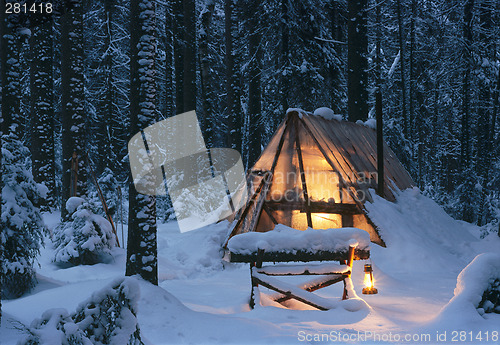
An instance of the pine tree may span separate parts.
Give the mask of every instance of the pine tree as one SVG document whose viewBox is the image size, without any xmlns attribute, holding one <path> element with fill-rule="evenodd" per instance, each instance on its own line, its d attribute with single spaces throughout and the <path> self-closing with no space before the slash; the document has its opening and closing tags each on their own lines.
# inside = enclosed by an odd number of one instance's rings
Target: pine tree
<svg viewBox="0 0 500 345">
<path fill-rule="evenodd" d="M 54 230 L 54 243 L 55 249 L 54 262 L 59 263 L 77 265 L 89 265 L 97 263 L 103 260 L 105 256 L 110 255 L 112 249 L 115 243 L 115 235 L 113 234 L 111 224 L 103 217 L 97 214 L 90 204 L 83 199 L 78 197 L 70 197 L 66 203 L 66 207 L 70 221 L 60 223 L 58 227 Z"/>
<path fill-rule="evenodd" d="M 96 174 L 101 174 L 106 168 L 110 168 L 114 173 L 115 177 L 121 180 L 126 180 L 126 168 L 124 160 L 128 135 L 127 127 L 128 123 L 129 62 L 128 9 L 125 0 L 115 0 L 97 1 L 93 0 L 88 2 L 85 8 L 84 28 L 85 100 L 85 113 L 87 118 L 89 133 L 87 137 L 89 154 L 95 163 Z"/>
<path fill-rule="evenodd" d="M 43 237 L 44 226 L 38 209 L 44 189 L 36 184 L 28 168 L 30 164 L 30 153 L 20 140 L 25 132 L 23 126 L 24 120 L 22 102 L 22 90 L 20 82 L 22 71 L 22 49 L 29 37 L 30 31 L 25 27 L 26 23 L 21 21 L 22 16 L 6 16 L 3 10 L 0 16 L 0 62 L 2 91 L 1 92 L 1 142 L 1 183 L 0 250 L 0 293 L 3 297 L 12 298 L 18 297 L 33 287 L 36 283 L 34 265 Z M 1 6 L 5 9 L 5 4 L 2 0 Z"/>
<path fill-rule="evenodd" d="M 200 94 L 202 103 L 202 128 L 205 134 L 205 141 L 209 148 L 211 147 L 213 142 L 212 133 L 214 126 L 211 121 L 214 117 L 214 112 L 215 108 L 213 103 L 215 102 L 214 95 L 215 88 L 212 84 L 212 61 L 210 49 L 210 45 L 212 44 L 213 36 L 212 20 L 215 7 L 215 0 L 206 0 L 201 15 L 201 25 L 199 43 L 200 64 L 201 72 L 201 78 L 200 82 L 201 86 Z"/>
<path fill-rule="evenodd" d="M 76 311 L 70 315 L 67 310 L 59 308 L 46 310 L 39 319 L 35 319 L 29 327 L 23 327 L 27 336 L 17 343 L 21 345 L 52 344 L 57 340 L 59 344 L 72 345 L 101 345 L 110 344 L 133 345 L 143 345 L 141 338 L 139 326 L 137 319 L 137 305 L 139 297 L 137 282 L 129 278 L 114 280 L 107 286 L 93 293 L 91 297 L 79 304 Z"/>
<path fill-rule="evenodd" d="M 243 119 L 240 104 L 240 96 L 239 73 L 236 58 L 235 36 L 237 32 L 237 22 L 238 10 L 234 0 L 225 0 L 224 10 L 225 14 L 225 53 L 226 75 L 226 106 L 224 114 L 227 122 L 226 140 L 227 146 L 241 152 L 242 148 L 242 135 Z"/>
<path fill-rule="evenodd" d="M 184 28 L 183 63 L 183 112 L 186 112 L 196 110 L 197 91 L 196 84 L 196 48 L 197 50 L 196 41 L 196 21 L 195 0 L 183 0 L 183 23 Z"/>
<path fill-rule="evenodd" d="M 84 109 L 84 77 L 83 54 L 83 0 L 71 0 L 67 11 L 61 18 L 61 81 L 62 97 L 61 101 L 62 113 L 62 167 L 63 171 L 62 182 L 62 201 L 61 214 L 64 219 L 67 215 L 64 205 L 70 196 L 85 196 L 87 192 L 87 176 L 85 164 L 86 139 L 86 123 Z"/>
<path fill-rule="evenodd" d="M 130 114 L 131 122 L 130 131 L 134 135 L 155 122 L 155 98 L 156 94 L 155 75 L 155 57 L 156 49 L 155 26 L 155 1 L 141 0 L 131 3 L 130 15 L 131 31 L 131 79 Z M 127 276 L 138 274 L 143 278 L 156 285 L 158 284 L 157 265 L 156 218 L 156 200 L 155 196 L 139 194 L 135 188 L 132 179 L 129 189 L 129 226 L 127 246 L 127 257 L 126 272 Z"/>
<path fill-rule="evenodd" d="M 3 190 L 3 163 L 2 165 L 3 157 L 3 132 L 4 128 L 3 113 L 3 109 L 0 109 L 0 191 Z M 4 252 L 5 242 L 6 238 L 3 235 L 4 223 L 2 218 L 0 216 L 0 263 L 1 263 L 5 262 L 5 250 Z M 4 43 L 3 37 L 5 28 L 4 30 L 5 15 L 4 11 L 0 11 L 0 51 L 3 51 Z M 2 298 L 3 284 L 0 278 L 0 323 L 1 325 L 2 311 Z M 0 264 L 0 276 L 4 275 L 4 265 Z M 5 2 L 2 0 L 0 3 L 1 7 L 5 5 Z M 1 78 L 3 78 L 3 74 L 0 69 Z M 3 55 L 0 55 L 0 59 L 4 57 Z M 3 71 L 4 66 L 0 66 Z M 1 195 L 0 197 L 0 206 L 1 204 Z M 3 79 L 2 80 L 2 86 L 3 84 Z M 1 208 L 0 211 L 1 214 Z"/>
<path fill-rule="evenodd" d="M 2 22 L 0 23 L 1 29 L 1 45 L 0 54 L 1 72 L 2 94 L 1 110 L 3 117 L 3 122 L 4 134 L 10 133 L 20 140 L 24 132 L 22 115 L 21 110 L 21 101 L 22 95 L 21 90 L 20 77 L 22 73 L 21 60 L 22 58 L 21 53 L 22 47 L 28 38 L 30 31 L 25 27 L 21 21 L 22 16 L 8 16 L 2 12 Z M 6 4 L 2 4 L 4 9 Z"/>
<path fill-rule="evenodd" d="M 261 152 L 262 138 L 264 130 L 264 126 L 262 116 L 262 92 L 261 81 L 263 50 L 261 44 L 262 34 L 261 30 L 260 17 L 262 9 L 262 2 L 259 0 L 246 3 L 248 10 L 247 29 L 250 33 L 249 38 L 248 52 L 250 60 L 248 66 L 248 119 L 249 123 L 248 130 L 249 130 L 248 137 L 248 167 L 252 166 L 257 160 Z"/>
<path fill-rule="evenodd" d="M 350 121 L 366 120 L 368 112 L 368 79 L 367 75 L 368 63 L 367 59 L 368 47 L 367 22 L 367 0 L 353 0 L 348 2 L 348 42 L 347 75 L 348 105 L 348 115 Z"/>
<path fill-rule="evenodd" d="M 3 263 L 5 262 L 5 246 L 6 238 L 3 233 L 3 229 L 5 229 L 5 225 L 1 216 L 0 219 L 0 229 L 2 229 L 0 232 L 0 264 L 0 277 L 4 275 L 5 271 Z M 0 111 L 0 191 L 2 191 L 4 186 L 3 181 L 3 130 L 2 125 L 3 121 L 3 117 Z M 3 283 L 0 278 L 0 323 L 1 325 L 2 311 L 2 299 Z M 3 22 L 3 18 L 0 14 L 0 21 Z M 0 29 L 0 36 L 2 35 L 2 31 Z M 1 204 L 1 198 L 0 200 L 0 206 Z M 0 44 L 0 49 L 2 47 Z M 0 1 L 0 5 L 2 4 Z M 1 207 L 0 212 L 1 214 Z"/>
<path fill-rule="evenodd" d="M 164 96 L 164 110 L 163 112 L 164 116 L 169 117 L 175 115 L 175 81 L 174 58 L 175 54 L 174 49 L 174 26 L 177 25 L 174 19 L 174 16 L 172 8 L 172 2 L 167 2 L 165 6 L 165 35 L 164 33 L 165 41 L 165 65 Z"/>
<path fill-rule="evenodd" d="M 331 37 L 333 41 L 337 42 L 333 47 L 333 60 L 330 65 L 330 72 L 329 74 L 331 94 L 330 107 L 336 114 L 341 114 L 345 113 L 346 86 L 344 61 L 346 33 L 345 34 L 346 6 L 345 2 L 333 1 L 330 4 L 330 17 Z"/>
<path fill-rule="evenodd" d="M 47 190 L 36 184 L 26 165 L 30 155 L 29 150 L 18 140 L 14 134 L 7 134 L 3 136 L 2 151 L 2 192 L 1 209 L 3 252 L 1 271 L 2 275 L 0 277 L 3 297 L 16 298 L 32 288 L 36 282 L 35 271 L 33 267 L 41 245 L 45 228 L 43 221 L 38 208 L 42 198 Z"/>
<path fill-rule="evenodd" d="M 31 81 L 31 116 L 33 123 L 33 132 L 31 147 L 33 166 L 32 170 L 35 180 L 39 183 L 43 183 L 48 189 L 48 195 L 46 201 L 42 209 L 47 210 L 48 208 L 55 207 L 55 154 L 54 133 L 55 129 L 54 122 L 54 106 L 52 69 L 53 67 L 53 44 L 52 21 L 50 20 L 32 29 L 30 42 L 31 52 L 31 69 L 30 73 Z"/>
<path fill-rule="evenodd" d="M 402 8 L 401 4 L 401 0 L 397 0 L 397 7 L 398 29 L 398 40 L 400 52 L 400 62 L 401 88 L 401 102 L 403 129 L 403 133 L 406 138 L 409 134 L 408 126 L 407 105 L 406 79 L 405 61 L 406 57 L 405 50 L 406 52 L 406 43 L 404 29 Z"/>
<path fill-rule="evenodd" d="M 173 38 L 174 62 L 175 78 L 175 110 L 176 114 L 180 114 L 184 112 L 184 91 L 183 87 L 184 83 L 184 43 L 185 45 L 184 36 L 184 21 L 183 0 L 172 0 L 172 10 L 173 22 L 172 26 Z"/>
<path fill-rule="evenodd" d="M 462 205 L 462 219 L 468 221 L 472 221 L 474 217 L 472 207 L 471 193 L 474 189 L 472 172 L 470 164 L 471 163 L 470 122 L 470 94 L 471 92 L 470 85 L 472 57 L 470 52 L 472 47 L 473 35 L 473 18 L 474 0 L 467 0 L 464 6 L 463 13 L 463 29 L 465 70 L 463 77 L 462 87 L 463 93 L 462 99 L 461 142 L 461 157 L 460 166 L 462 173 L 462 187 L 459 191 Z"/>
<path fill-rule="evenodd" d="M 492 133 L 495 128 L 494 109 L 494 103 L 493 99 L 496 77 L 495 68 L 496 60 L 495 56 L 496 52 L 494 43 L 495 39 L 492 29 L 493 19 L 493 6 L 488 1 L 484 1 L 481 6 L 479 18 L 480 20 L 479 25 L 480 29 L 478 37 L 478 44 L 480 47 L 476 59 L 478 66 L 476 67 L 477 73 L 477 81 L 479 86 L 477 111 L 478 115 L 477 144 L 477 169 L 478 181 L 481 185 L 480 191 L 479 206 L 477 223 L 481 226 L 487 216 L 485 206 L 487 202 L 487 197 L 490 193 L 489 179 L 492 150 Z"/>
</svg>

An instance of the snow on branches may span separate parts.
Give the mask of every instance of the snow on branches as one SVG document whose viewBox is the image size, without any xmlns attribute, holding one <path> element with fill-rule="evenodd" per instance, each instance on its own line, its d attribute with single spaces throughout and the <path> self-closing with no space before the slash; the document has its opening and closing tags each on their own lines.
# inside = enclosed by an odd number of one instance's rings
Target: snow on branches
<svg viewBox="0 0 500 345">
<path fill-rule="evenodd" d="M 139 298 L 139 285 L 131 278 L 119 278 L 103 289 L 93 293 L 91 297 L 79 305 L 75 313 L 71 315 L 64 309 L 50 309 L 43 313 L 42 317 L 33 321 L 30 327 L 24 327 L 24 331 L 29 335 L 18 344 L 22 345 L 46 344 L 55 345 L 102 345 L 106 344 L 121 345 L 139 345 L 144 344 L 141 339 L 140 331 L 136 316 L 137 312 L 137 302 Z"/>
<path fill-rule="evenodd" d="M 2 185 L 1 218 L 2 228 L 0 234 L 3 247 L 0 259 L 1 284 L 3 288 L 2 294 L 6 298 L 17 298 L 34 286 L 36 281 L 33 266 L 39 251 L 40 246 L 43 242 L 43 236 L 45 228 L 38 206 L 42 198 L 46 193 L 46 188 L 42 185 L 36 184 L 31 173 L 28 168 L 29 152 L 27 148 L 12 135 L 4 135 L 2 146 Z"/>
<path fill-rule="evenodd" d="M 94 264 L 100 261 L 104 255 L 109 254 L 115 243 L 115 240 L 111 225 L 106 219 L 101 216 L 94 213 L 89 204 L 84 199 L 77 197 L 70 197 L 66 204 L 66 209 L 70 215 L 69 221 L 60 223 L 54 232 L 55 254 L 54 261 L 58 263 L 69 263 L 74 265 L 83 264 Z"/>
</svg>

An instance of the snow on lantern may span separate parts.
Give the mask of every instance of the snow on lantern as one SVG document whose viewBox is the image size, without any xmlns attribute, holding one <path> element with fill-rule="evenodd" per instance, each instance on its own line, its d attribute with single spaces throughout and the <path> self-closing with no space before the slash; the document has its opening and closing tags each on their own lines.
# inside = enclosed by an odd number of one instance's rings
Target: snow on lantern
<svg viewBox="0 0 500 345">
<path fill-rule="evenodd" d="M 365 294 L 377 294 L 378 290 L 374 287 L 373 270 L 372 265 L 370 264 L 365 264 L 364 267 L 365 276 L 364 279 L 364 283 L 365 287 L 362 289 L 362 293 Z"/>
</svg>

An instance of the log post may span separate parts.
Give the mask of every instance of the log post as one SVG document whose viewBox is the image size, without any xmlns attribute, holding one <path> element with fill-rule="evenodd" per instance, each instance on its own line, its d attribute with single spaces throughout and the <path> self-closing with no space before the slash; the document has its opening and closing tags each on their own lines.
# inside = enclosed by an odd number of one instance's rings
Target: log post
<svg viewBox="0 0 500 345">
<path fill-rule="evenodd" d="M 305 206 L 308 227 L 313 228 L 309 199 L 307 188 L 305 171 L 304 170 L 303 158 L 302 155 L 300 142 L 299 138 L 298 123 L 298 117 L 294 120 L 295 132 L 295 142 L 299 165 L 300 174 L 302 186 L 303 195 L 305 203 L 304 208 Z"/>
<path fill-rule="evenodd" d="M 258 283 L 256 279 L 254 278 L 253 273 L 253 269 L 255 266 L 255 262 L 251 263 L 250 263 L 251 283 L 251 293 L 250 298 L 249 305 L 251 309 L 254 309 L 255 305 L 255 298 L 256 288 L 258 288 Z"/>
<path fill-rule="evenodd" d="M 349 247 L 347 263 L 347 267 L 348 265 L 350 269 L 352 272 L 352 267 L 354 259 L 354 255 L 356 246 L 350 245 Z"/>
<path fill-rule="evenodd" d="M 348 299 L 348 292 L 347 290 L 345 278 L 344 277 L 343 284 L 344 284 L 343 295 L 342 300 L 344 300 Z"/>
</svg>

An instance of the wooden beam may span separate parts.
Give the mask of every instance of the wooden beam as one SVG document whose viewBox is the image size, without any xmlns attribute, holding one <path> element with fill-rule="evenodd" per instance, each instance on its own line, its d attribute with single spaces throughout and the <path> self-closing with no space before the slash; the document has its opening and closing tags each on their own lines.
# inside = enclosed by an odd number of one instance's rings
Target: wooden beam
<svg viewBox="0 0 500 345">
<path fill-rule="evenodd" d="M 262 188 L 262 190 L 257 197 L 255 204 L 253 215 L 249 225 L 248 232 L 254 232 L 257 225 L 261 215 L 263 205 L 266 199 L 269 189 L 270 181 L 272 180 L 273 174 L 274 173 L 268 173 L 264 178 L 264 184 Z"/>
<path fill-rule="evenodd" d="M 288 129 L 288 125 L 290 117 L 289 116 L 286 120 L 284 125 L 285 127 L 284 129 L 278 145 L 277 151 L 273 160 L 273 161 L 270 172 L 274 173 L 275 168 L 282 149 L 286 133 Z"/>
<path fill-rule="evenodd" d="M 308 292 L 313 292 L 322 288 L 335 284 L 339 282 L 344 281 L 345 277 L 343 276 L 340 276 L 332 278 L 328 277 L 330 279 L 321 279 L 316 282 L 311 284 L 307 283 L 303 284 L 308 286 L 298 286 Z M 279 303 L 285 302 L 286 301 L 292 298 L 294 298 L 290 296 L 283 295 L 275 297 L 274 296 L 274 300 Z"/>
<path fill-rule="evenodd" d="M 319 251 L 313 252 L 304 250 L 300 250 L 295 252 L 276 252 L 266 251 L 262 256 L 262 262 L 295 262 L 300 261 L 304 262 L 317 261 L 344 261 L 348 256 L 348 248 L 342 251 Z M 229 255 L 230 262 L 242 262 L 249 263 L 256 262 L 258 258 L 257 252 L 245 254 L 230 252 Z M 363 250 L 356 248 L 354 252 L 354 260 L 367 260 L 370 256 L 370 250 Z"/>
<path fill-rule="evenodd" d="M 298 116 L 294 119 L 295 137 L 295 141 L 298 158 L 300 174 L 302 185 L 303 195 L 305 202 L 304 204 L 307 218 L 308 227 L 313 228 L 311 213 L 309 206 L 309 200 L 307 188 L 305 172 L 304 169 L 302 153 L 300 143 L 298 127 Z"/>
<path fill-rule="evenodd" d="M 353 215 L 351 214 L 347 214 L 343 213 L 342 215 L 341 213 L 342 223 L 342 227 L 353 227 L 354 225 Z"/>
<path fill-rule="evenodd" d="M 270 173 L 266 172 L 257 189 L 250 199 L 247 203 L 242 213 L 237 222 L 231 231 L 225 243 L 223 248 L 227 248 L 227 244 L 230 238 L 235 235 L 241 224 L 245 218 L 248 212 L 249 212 L 250 204 L 255 202 L 255 198 L 259 195 Z"/>
<path fill-rule="evenodd" d="M 362 210 L 360 210 L 358 206 L 354 204 L 349 204 L 333 203 L 321 201 L 309 201 L 309 207 L 310 212 L 315 213 L 321 213 L 342 214 L 351 215 L 360 214 L 364 214 Z M 304 202 L 286 202 L 266 201 L 266 205 L 272 210 L 298 210 L 301 212 L 306 212 L 307 208 Z"/>
<path fill-rule="evenodd" d="M 250 203 L 255 201 L 256 196 L 259 194 L 263 186 L 266 179 L 266 174 L 270 174 L 273 175 L 280 154 L 284 143 L 286 133 L 288 129 L 289 117 L 285 120 L 284 127 L 285 125 L 282 135 L 278 144 L 277 151 L 273 160 L 270 172 L 266 172 L 263 179 L 261 181 L 257 190 L 252 197 L 247 203 L 241 215 L 236 224 L 232 230 L 225 243 L 223 248 L 227 248 L 227 244 L 230 238 L 235 235 L 241 224 L 243 220 L 249 212 Z M 270 190 L 274 178 L 271 178 L 267 185 L 267 190 Z"/>
<path fill-rule="evenodd" d="M 266 203 L 265 204 L 264 202 L 263 209 L 267 214 L 271 220 L 276 226 L 278 223 L 274 216 L 273 216 L 272 212 L 269 207 L 268 207 Z"/>
<path fill-rule="evenodd" d="M 355 251 L 357 245 L 351 245 L 349 248 L 347 263 L 347 265 L 350 269 L 349 275 L 350 277 L 350 272 L 352 271 L 352 267 L 354 259 Z"/>
<path fill-rule="evenodd" d="M 256 283 L 270 289 L 295 299 L 303 303 L 307 304 L 316 308 L 323 311 L 329 310 L 328 303 L 329 301 L 319 296 L 317 296 L 305 290 L 301 290 L 300 288 L 287 284 L 283 282 L 279 282 L 279 284 L 274 284 L 272 280 L 252 270 L 252 279 L 254 279 Z M 324 305 L 319 304 L 323 301 Z"/>
</svg>

